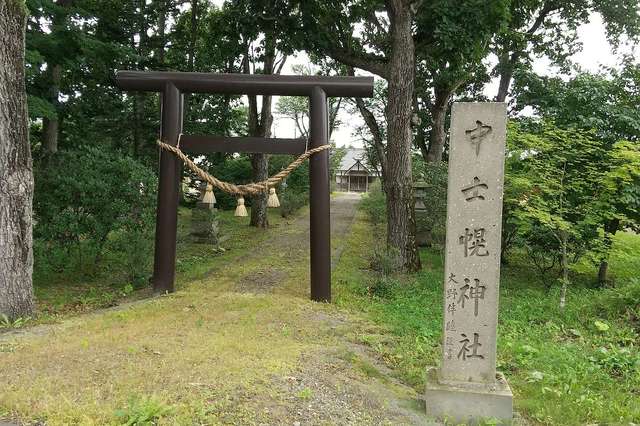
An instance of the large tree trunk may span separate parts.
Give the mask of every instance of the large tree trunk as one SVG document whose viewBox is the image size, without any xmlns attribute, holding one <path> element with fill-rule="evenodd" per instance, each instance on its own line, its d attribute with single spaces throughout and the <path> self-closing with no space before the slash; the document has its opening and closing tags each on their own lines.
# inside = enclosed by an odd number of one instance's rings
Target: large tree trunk
<svg viewBox="0 0 640 426">
<path fill-rule="evenodd" d="M 46 155 L 55 154 L 58 150 L 59 122 L 59 98 L 62 70 L 62 66 L 58 64 L 55 64 L 50 67 L 51 81 L 50 94 L 49 99 L 55 110 L 55 116 L 45 118 L 43 121 L 43 125 L 44 147 Z"/>
<path fill-rule="evenodd" d="M 432 123 L 432 127 L 429 138 L 429 146 L 426 161 L 429 163 L 439 163 L 442 159 L 443 151 L 446 138 L 445 122 L 448 103 L 450 96 L 450 92 L 448 91 L 435 89 L 435 101 L 431 109 Z"/>
<path fill-rule="evenodd" d="M 500 74 L 500 79 L 498 93 L 496 97 L 496 102 L 504 102 L 508 93 L 513 73 L 512 71 L 505 71 Z"/>
<path fill-rule="evenodd" d="M 249 131 L 252 136 L 263 137 L 270 137 L 273 120 L 272 109 L 272 96 L 262 96 L 262 103 L 260 113 L 258 115 L 257 96 L 248 96 L 249 102 Z M 273 34 L 267 33 L 265 36 L 265 46 L 263 74 L 279 74 L 287 58 L 282 56 L 282 60 L 276 65 L 276 41 Z M 268 227 L 267 203 L 268 197 L 268 193 L 260 193 L 252 196 L 251 215 L 250 225 L 263 228 Z M 252 178 L 254 182 L 262 181 L 268 179 L 268 155 L 264 154 L 252 154 Z M 248 45 L 243 66 L 243 72 L 249 75 L 250 71 L 249 60 L 250 62 L 249 48 Z"/>
<path fill-rule="evenodd" d="M 25 87 L 25 65 L 24 61 L 25 45 L 26 7 L 23 0 L 5 0 L 0 3 L 0 32 L 3 36 L 0 45 L 0 122 L 0 313 L 12 319 L 31 315 L 34 309 L 32 279 L 33 262 L 32 241 L 32 212 L 33 176 L 31 156 L 28 135 L 28 122 Z"/>
<path fill-rule="evenodd" d="M 518 55 L 515 53 L 510 54 L 506 53 L 501 55 L 499 59 L 498 69 L 500 78 L 498 92 L 496 98 L 496 102 L 505 102 L 507 95 L 508 95 L 515 67 L 518 60 Z"/>
<path fill-rule="evenodd" d="M 409 271 L 420 270 L 420 263 L 415 238 L 416 229 L 412 183 L 411 152 L 412 139 L 411 128 L 411 120 L 413 105 L 415 50 L 412 34 L 412 19 L 409 1 L 396 0 L 388 2 L 390 19 L 391 41 L 391 50 L 389 68 L 387 117 L 388 125 L 387 151 L 386 156 L 387 164 L 385 188 L 387 196 L 387 240 L 389 247 L 395 251 L 403 268 Z"/>
<path fill-rule="evenodd" d="M 271 137 L 271 126 L 273 121 L 273 117 L 271 111 L 271 96 L 263 96 L 262 101 L 261 118 L 258 123 L 257 108 L 255 96 L 253 96 L 253 101 L 250 100 L 250 131 L 252 136 L 267 137 Z M 252 196 L 252 200 L 250 225 L 256 227 L 265 228 L 269 226 L 267 208 L 268 193 L 260 193 Z M 252 178 L 254 182 L 262 181 L 268 179 L 268 158 L 267 154 L 253 154 L 251 158 L 252 168 Z"/>
</svg>

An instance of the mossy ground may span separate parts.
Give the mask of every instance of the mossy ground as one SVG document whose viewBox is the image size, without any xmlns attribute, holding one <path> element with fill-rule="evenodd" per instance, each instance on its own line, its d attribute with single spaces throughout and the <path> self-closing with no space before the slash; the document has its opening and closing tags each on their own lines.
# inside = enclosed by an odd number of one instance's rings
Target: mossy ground
<svg viewBox="0 0 640 426">
<path fill-rule="evenodd" d="M 333 230 L 333 245 L 341 254 L 333 272 L 334 305 L 308 302 L 308 211 L 304 211 L 288 221 L 273 216 L 273 227 L 265 231 L 253 230 L 230 216 L 222 216 L 223 227 L 235 236 L 224 244 L 231 249 L 219 257 L 182 237 L 179 244 L 178 293 L 102 312 L 32 329 L 26 337 L 0 340 L 0 416 L 50 424 L 141 424 L 152 419 L 159 424 L 345 424 L 425 424 L 418 400 L 423 389 L 425 367 L 440 363 L 442 258 L 438 251 L 422 250 L 423 271 L 415 275 L 394 277 L 380 284 L 369 270 L 371 250 L 384 242 L 383 231 L 371 225 L 360 212 L 354 219 L 336 212 L 334 223 L 349 224 Z M 640 236 L 626 232 L 617 236 L 610 268 L 615 288 L 595 288 L 593 264 L 582 264 L 573 275 L 566 310 L 559 310 L 557 288 L 548 289 L 518 256 L 502 271 L 498 368 L 505 373 L 513 389 L 515 407 L 529 424 L 627 424 L 640 422 L 639 293 L 637 271 L 640 266 Z M 65 318 L 75 311 L 66 311 L 62 302 L 61 315 Z M 181 212 L 184 227 L 188 220 L 188 212 Z"/>
<path fill-rule="evenodd" d="M 181 243 L 177 293 L 51 325 L 40 326 L 40 331 L 13 338 L 5 336 L 0 342 L 0 416 L 23 421 L 41 421 L 51 425 L 72 424 L 142 424 L 152 420 L 158 424 L 292 424 L 296 421 L 314 424 L 415 424 L 422 419 L 416 392 L 375 370 L 376 361 L 350 339 L 370 327 L 370 322 L 330 305 L 308 301 L 308 224 L 307 211 L 286 223 L 273 217 L 274 226 L 265 232 L 235 225 L 238 231 L 227 244 L 231 249 L 222 256 L 210 257 L 203 253 L 202 247 Z M 346 234 L 352 217 L 345 213 L 346 228 L 334 230 L 336 245 Z M 277 285 L 261 286 L 275 269 L 280 271 Z M 254 281 L 249 289 L 239 283 Z"/>
</svg>

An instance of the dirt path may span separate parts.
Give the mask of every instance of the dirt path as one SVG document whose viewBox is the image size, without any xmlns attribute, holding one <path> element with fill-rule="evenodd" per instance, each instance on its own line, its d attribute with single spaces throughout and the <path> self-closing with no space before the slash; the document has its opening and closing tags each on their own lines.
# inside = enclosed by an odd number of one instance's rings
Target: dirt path
<svg viewBox="0 0 640 426">
<path fill-rule="evenodd" d="M 330 305 L 308 301 L 308 215 L 303 215 L 274 231 L 274 235 L 241 261 L 212 272 L 204 279 L 173 295 L 134 305 L 127 309 L 88 316 L 84 320 L 54 328 L 48 333 L 27 335 L 0 342 L 0 417 L 56 424 L 116 424 L 132 416 L 159 412 L 157 424 L 257 424 L 261 425 L 372 424 L 426 424 L 421 406 L 414 391 L 396 381 L 353 337 L 370 326 L 365 320 Z M 333 264 L 337 263 L 354 217 L 358 196 L 342 194 L 332 199 L 332 232 Z"/>
</svg>

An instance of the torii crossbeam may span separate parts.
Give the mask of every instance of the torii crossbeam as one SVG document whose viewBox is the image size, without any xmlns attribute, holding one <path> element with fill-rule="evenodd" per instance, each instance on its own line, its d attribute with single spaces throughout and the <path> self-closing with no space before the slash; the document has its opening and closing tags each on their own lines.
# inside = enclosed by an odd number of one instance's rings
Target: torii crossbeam
<svg viewBox="0 0 640 426">
<path fill-rule="evenodd" d="M 116 77 L 117 84 L 122 90 L 160 92 L 162 100 L 160 139 L 165 143 L 176 146 L 183 127 L 183 106 L 185 93 L 194 93 L 254 95 L 306 96 L 310 98 L 310 137 L 308 148 L 313 148 L 328 144 L 329 131 L 327 97 L 371 97 L 373 93 L 373 77 L 334 77 L 167 72 L 119 71 Z M 325 150 L 310 157 L 310 253 L 311 299 L 315 301 L 331 302 L 329 172 L 329 153 Z M 175 274 L 178 200 L 181 171 L 181 164 L 175 156 L 161 149 L 155 243 L 153 282 L 154 293 L 174 292 Z M 308 145 L 304 139 L 286 139 L 251 137 L 226 137 L 183 135 L 181 139 L 181 148 L 188 153 L 235 152 L 281 154 L 302 154 Z"/>
</svg>

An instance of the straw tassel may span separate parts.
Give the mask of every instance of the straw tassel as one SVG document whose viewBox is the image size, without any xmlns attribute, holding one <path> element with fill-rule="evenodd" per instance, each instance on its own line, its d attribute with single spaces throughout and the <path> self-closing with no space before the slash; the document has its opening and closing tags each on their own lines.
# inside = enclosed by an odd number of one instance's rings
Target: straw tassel
<svg viewBox="0 0 640 426">
<path fill-rule="evenodd" d="M 267 202 L 267 206 L 271 208 L 273 208 L 280 207 L 280 203 L 278 198 L 276 192 L 275 188 L 270 188 Z"/>
<path fill-rule="evenodd" d="M 237 205 L 234 216 L 240 217 L 244 217 L 248 216 L 246 208 L 244 204 L 245 202 L 243 196 L 239 196 L 237 199 Z"/>
<path fill-rule="evenodd" d="M 204 195 L 202 199 L 202 203 L 209 204 L 215 204 L 216 200 L 215 196 L 213 192 L 213 187 L 209 182 L 206 186 L 206 189 Z"/>
</svg>

